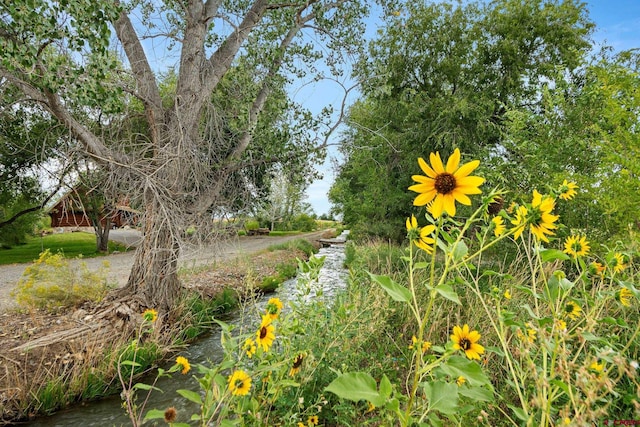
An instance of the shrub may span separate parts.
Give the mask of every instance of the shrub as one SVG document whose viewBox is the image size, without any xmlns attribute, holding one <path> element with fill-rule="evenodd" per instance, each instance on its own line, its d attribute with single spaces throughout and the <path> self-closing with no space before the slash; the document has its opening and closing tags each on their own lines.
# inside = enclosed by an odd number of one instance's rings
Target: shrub
<svg viewBox="0 0 640 427">
<path fill-rule="evenodd" d="M 56 311 L 67 308 L 76 307 L 87 301 L 98 301 L 102 300 L 110 288 L 106 278 L 106 270 L 109 264 L 105 262 L 102 268 L 95 272 L 90 272 L 84 262 L 74 266 L 61 254 L 53 254 L 48 250 L 42 252 L 37 261 L 25 269 L 16 289 L 12 293 L 20 306 L 30 309 L 44 309 L 48 311 Z"/>
<path fill-rule="evenodd" d="M 315 219 L 307 214 L 300 214 L 294 218 L 291 222 L 290 229 L 294 230 L 298 230 L 304 232 L 313 231 L 317 228 L 317 224 Z"/>
<path fill-rule="evenodd" d="M 256 230 L 261 227 L 260 226 L 259 222 L 256 220 L 247 220 L 249 221 L 245 221 L 244 226 L 245 230 Z"/>
</svg>

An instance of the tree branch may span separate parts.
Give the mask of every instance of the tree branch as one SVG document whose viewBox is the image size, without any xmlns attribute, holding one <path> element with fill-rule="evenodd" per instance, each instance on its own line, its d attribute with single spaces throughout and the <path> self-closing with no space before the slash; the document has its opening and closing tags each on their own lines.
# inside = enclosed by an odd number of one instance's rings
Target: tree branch
<svg viewBox="0 0 640 427">
<path fill-rule="evenodd" d="M 60 181 L 57 186 L 43 201 L 43 202 L 38 205 L 25 209 L 17 213 L 7 220 L 0 222 L 0 230 L 4 227 L 8 226 L 15 222 L 19 218 L 30 213 L 38 211 L 43 209 L 46 205 L 55 195 L 59 191 L 62 186 L 62 182 Z"/>
<path fill-rule="evenodd" d="M 117 37 L 122 44 L 130 66 L 137 84 L 138 97 L 143 101 L 152 133 L 152 141 L 157 142 L 158 140 L 157 129 L 153 124 L 157 118 L 162 117 L 162 102 L 159 90 L 156 81 L 155 76 L 151 68 L 139 38 L 125 10 L 123 10 L 117 20 L 113 23 Z"/>
<path fill-rule="evenodd" d="M 244 17 L 240 25 L 229 35 L 218 49 L 212 54 L 204 68 L 202 75 L 202 90 L 197 94 L 196 105 L 200 107 L 209 97 L 220 80 L 229 69 L 234 59 L 242 44 L 246 39 L 253 28 L 261 19 L 269 4 L 269 0 L 256 0 Z"/>
</svg>

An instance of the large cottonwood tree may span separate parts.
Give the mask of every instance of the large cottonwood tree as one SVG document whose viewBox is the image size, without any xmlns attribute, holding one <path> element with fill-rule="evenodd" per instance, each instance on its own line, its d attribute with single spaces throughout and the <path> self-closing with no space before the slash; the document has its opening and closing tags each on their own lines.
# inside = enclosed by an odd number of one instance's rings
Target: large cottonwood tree
<svg viewBox="0 0 640 427">
<path fill-rule="evenodd" d="M 105 1 L 95 0 L 11 2 L 0 1 L 0 85 L 19 90 L 24 96 L 21 102 L 39 104 L 68 129 L 79 143 L 79 149 L 99 165 L 116 187 L 143 206 L 143 241 L 137 250 L 126 290 L 143 304 L 168 312 L 176 301 L 180 290 L 177 268 L 183 226 L 198 218 L 206 218 L 215 207 L 229 203 L 229 195 L 247 190 L 246 170 L 273 162 L 284 162 L 305 139 L 282 141 L 265 154 L 252 150 L 253 139 L 272 88 L 304 75 L 322 57 L 329 70 L 336 72 L 345 52 L 356 46 L 366 8 L 360 0 L 164 0 Z M 226 116 L 223 125 L 209 126 L 218 118 L 212 97 L 229 72 L 239 65 L 249 67 L 251 79 L 242 98 L 250 102 L 239 107 L 235 118 Z M 136 132 L 114 132 L 114 124 L 128 122 L 125 112 L 136 102 L 144 115 Z M 175 85 L 168 95 L 162 91 L 159 76 L 168 69 L 175 70 Z"/>
</svg>

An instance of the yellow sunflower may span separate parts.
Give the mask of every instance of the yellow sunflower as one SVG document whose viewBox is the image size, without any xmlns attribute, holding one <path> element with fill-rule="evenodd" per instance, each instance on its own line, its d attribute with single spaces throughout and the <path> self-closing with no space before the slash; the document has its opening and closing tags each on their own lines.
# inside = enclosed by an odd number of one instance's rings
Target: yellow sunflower
<svg viewBox="0 0 640 427">
<path fill-rule="evenodd" d="M 565 179 L 560 187 L 558 197 L 559 197 L 564 200 L 569 200 L 573 198 L 577 193 L 575 190 L 579 187 L 573 182 L 569 182 Z"/>
<path fill-rule="evenodd" d="M 603 275 L 606 268 L 605 266 L 604 266 L 599 262 L 594 261 L 589 264 L 589 273 L 592 275 Z"/>
<path fill-rule="evenodd" d="M 569 301 L 565 304 L 564 309 L 565 314 L 570 318 L 570 319 L 575 320 L 579 318 L 582 310 L 578 304 L 574 301 Z"/>
<path fill-rule="evenodd" d="M 157 320 L 158 314 L 156 310 L 154 309 L 146 309 L 142 314 L 142 316 L 145 321 L 152 322 L 152 323 L 156 321 Z"/>
<path fill-rule="evenodd" d="M 553 223 L 558 220 L 559 216 L 550 214 L 555 206 L 555 202 L 553 198 L 541 195 L 537 190 L 534 190 L 530 210 L 523 206 L 519 206 L 516 212 L 516 218 L 512 222 L 515 226 L 514 238 L 519 238 L 524 229 L 524 224 L 529 224 L 531 233 L 535 235 L 541 241 L 549 242 L 547 235 L 551 235 L 556 234 L 552 231 L 558 227 Z"/>
<path fill-rule="evenodd" d="M 270 348 L 275 338 L 275 328 L 272 324 L 271 316 L 267 314 L 262 317 L 262 321 L 260 326 L 256 333 L 256 341 L 257 345 L 263 349 L 266 353 Z"/>
<path fill-rule="evenodd" d="M 495 237 L 499 237 L 500 236 L 505 232 L 506 228 L 504 224 L 503 218 L 501 216 L 497 216 L 492 218 L 492 222 L 494 227 L 494 233 Z"/>
<path fill-rule="evenodd" d="M 590 364 L 589 369 L 598 373 L 602 373 L 604 369 L 604 363 L 598 363 L 597 359 Z"/>
<path fill-rule="evenodd" d="M 319 420 L 318 416 L 310 416 L 308 419 L 308 423 L 309 427 L 317 426 L 319 422 Z"/>
<path fill-rule="evenodd" d="M 536 339 L 537 331 L 533 329 L 529 328 L 526 329 L 526 334 L 519 329 L 516 332 L 517 337 L 523 342 L 534 343 Z"/>
<path fill-rule="evenodd" d="M 565 321 L 561 319 L 555 319 L 555 328 L 560 331 L 566 331 L 567 329 L 567 325 Z"/>
<path fill-rule="evenodd" d="M 456 211 L 455 202 L 471 206 L 471 201 L 468 195 L 481 193 L 479 186 L 484 182 L 484 178 L 468 175 L 479 166 L 479 160 L 475 160 L 460 166 L 460 151 L 456 148 L 449 158 L 445 168 L 438 152 L 430 154 L 430 167 L 422 158 L 418 159 L 419 166 L 426 175 L 413 175 L 412 179 L 418 183 L 409 187 L 409 190 L 419 193 L 412 203 L 416 206 L 424 206 L 433 200 L 432 211 L 433 217 L 437 218 L 444 212 L 451 216 L 455 215 Z"/>
<path fill-rule="evenodd" d="M 431 348 L 432 343 L 428 341 L 423 341 L 421 347 L 422 353 L 424 353 L 430 348 Z M 418 342 L 417 338 L 415 336 L 412 336 L 412 344 L 407 348 L 412 349 L 416 348 L 416 346 Z"/>
<path fill-rule="evenodd" d="M 578 257 L 587 255 L 590 249 L 589 243 L 587 241 L 585 236 L 576 236 L 572 235 L 566 239 L 565 244 L 565 248 L 563 252 L 574 257 Z"/>
<path fill-rule="evenodd" d="M 527 221 L 527 217 L 528 211 L 525 206 L 515 206 L 516 214 L 516 218 L 510 222 L 514 225 L 513 231 L 514 229 L 514 239 L 518 239 L 521 235 L 525 228 Z"/>
<path fill-rule="evenodd" d="M 623 254 L 619 253 L 614 253 L 613 257 L 611 262 L 613 270 L 616 274 L 624 270 L 627 266 L 626 262 L 625 264 L 625 259 Z"/>
<path fill-rule="evenodd" d="M 458 386 L 462 386 L 466 381 L 465 377 L 461 376 L 459 376 L 456 380 L 456 382 Z"/>
<path fill-rule="evenodd" d="M 305 353 L 300 353 L 295 357 L 291 368 L 289 374 L 289 376 L 293 376 L 300 372 L 302 363 L 303 363 L 305 357 Z"/>
<path fill-rule="evenodd" d="M 248 394 L 250 390 L 251 386 L 251 378 L 247 374 L 247 373 L 241 370 L 235 370 L 232 374 L 228 379 L 229 389 L 234 396 L 244 396 Z"/>
<path fill-rule="evenodd" d="M 415 244 L 419 248 L 430 254 L 433 252 L 433 245 L 435 241 L 431 236 L 435 229 L 435 225 L 430 225 L 420 228 L 418 227 L 417 220 L 413 214 L 411 217 L 406 219 L 406 227 L 409 240 Z"/>
<path fill-rule="evenodd" d="M 283 307 L 283 304 L 279 298 L 270 298 L 267 303 L 266 310 L 267 314 L 269 314 L 270 318 L 273 320 L 277 319 Z"/>
<path fill-rule="evenodd" d="M 461 328 L 456 325 L 453 329 L 453 334 L 451 338 L 454 344 L 453 347 L 456 350 L 463 350 L 469 359 L 473 359 L 480 360 L 480 355 L 484 353 L 484 347 L 478 343 L 481 336 L 477 331 L 470 331 L 470 327 L 466 324 Z"/>
<path fill-rule="evenodd" d="M 558 227 L 553 223 L 558 220 L 559 216 L 550 214 L 555 206 L 555 202 L 553 198 L 546 196 L 544 197 L 534 189 L 531 207 L 532 205 L 532 211 L 529 216 L 530 226 L 531 231 L 537 238 L 546 242 L 550 242 L 546 236 L 547 234 L 552 235 L 555 233 L 552 230 Z"/>
<path fill-rule="evenodd" d="M 254 340 L 250 338 L 247 338 L 243 346 L 243 349 L 246 353 L 249 358 L 250 358 L 256 353 L 257 347 L 256 349 L 256 344 Z"/>
<path fill-rule="evenodd" d="M 182 369 L 181 373 L 183 374 L 187 374 L 190 370 L 191 368 L 189 362 L 186 358 L 182 356 L 178 356 L 176 359 L 176 364 L 180 365 Z"/>
<path fill-rule="evenodd" d="M 621 288 L 617 295 L 616 295 L 618 300 L 623 306 L 627 306 L 627 307 L 631 306 L 631 300 L 634 296 L 633 292 L 627 288 Z"/>
</svg>

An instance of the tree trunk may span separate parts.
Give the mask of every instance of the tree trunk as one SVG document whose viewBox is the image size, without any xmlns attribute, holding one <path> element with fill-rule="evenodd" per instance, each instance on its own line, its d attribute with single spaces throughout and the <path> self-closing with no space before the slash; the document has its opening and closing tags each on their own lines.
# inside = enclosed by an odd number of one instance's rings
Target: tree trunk
<svg viewBox="0 0 640 427">
<path fill-rule="evenodd" d="M 110 218 L 107 218 L 104 227 L 94 227 L 96 237 L 96 241 L 97 251 L 101 253 L 108 253 L 108 246 L 109 236 L 111 225 Z"/>
<path fill-rule="evenodd" d="M 136 250 L 134 261 L 127 285 L 128 292 L 142 298 L 147 307 L 153 308 L 162 313 L 169 313 L 176 303 L 182 287 L 177 272 L 179 253 L 179 238 L 170 227 L 166 218 L 159 214 L 156 208 L 158 202 L 151 202 L 145 213 L 147 217 L 144 223 L 143 238 L 141 243 Z"/>
</svg>

